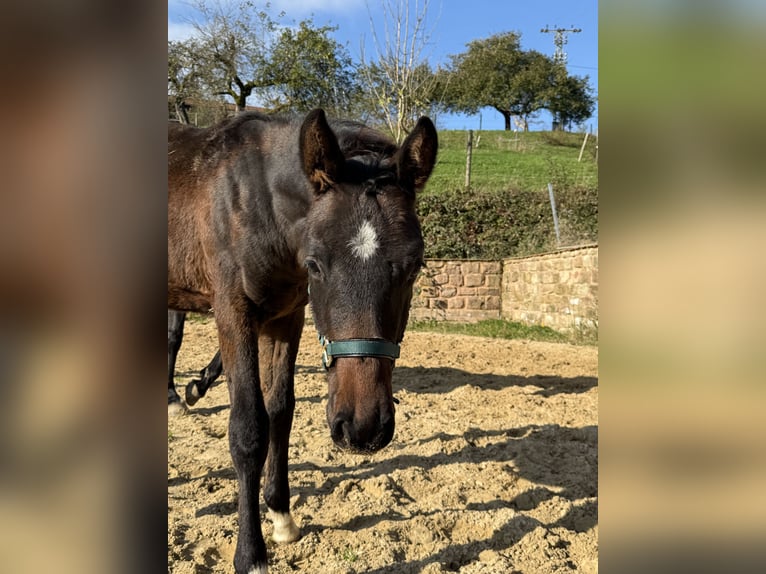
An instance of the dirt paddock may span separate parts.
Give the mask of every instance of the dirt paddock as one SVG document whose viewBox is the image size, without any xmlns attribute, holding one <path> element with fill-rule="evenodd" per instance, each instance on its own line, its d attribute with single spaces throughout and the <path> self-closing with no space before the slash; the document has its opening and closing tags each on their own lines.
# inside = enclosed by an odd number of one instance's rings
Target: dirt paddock
<svg viewBox="0 0 766 574">
<path fill-rule="evenodd" d="M 424 333 L 407 333 L 394 374 L 394 395 L 399 399 L 393 443 L 372 456 L 345 454 L 332 445 L 325 417 L 326 385 L 313 326 L 306 326 L 297 363 L 295 420 L 290 440 L 291 511 L 303 534 L 299 542 L 279 546 L 270 541 L 271 523 L 262 521 L 269 550 L 270 573 L 401 574 L 459 572 L 465 574 L 540 574 L 566 572 L 596 573 L 598 548 L 597 449 L 598 357 L 597 348 Z M 233 572 L 232 561 L 237 532 L 236 479 L 227 447 L 228 397 L 225 383 L 215 386 L 188 414 L 168 421 L 168 571 L 177 574 Z M 217 344 L 213 323 L 188 323 L 177 367 L 181 388 L 211 359 Z"/>
</svg>

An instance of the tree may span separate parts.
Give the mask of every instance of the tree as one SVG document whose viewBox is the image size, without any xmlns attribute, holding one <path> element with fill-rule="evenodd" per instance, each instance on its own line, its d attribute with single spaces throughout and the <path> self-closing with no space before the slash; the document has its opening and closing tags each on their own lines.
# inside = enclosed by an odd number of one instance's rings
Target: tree
<svg viewBox="0 0 766 574">
<path fill-rule="evenodd" d="M 401 140 L 408 134 L 420 116 L 429 115 L 433 119 L 436 114 L 435 104 L 438 84 L 434 73 L 428 63 L 424 61 L 408 72 L 408 87 L 397 89 L 392 82 L 388 67 L 379 62 L 371 63 L 359 68 L 360 74 L 364 76 L 361 98 L 362 115 L 367 119 L 385 125 L 395 138 Z"/>
<path fill-rule="evenodd" d="M 545 106 L 554 117 L 555 124 L 560 129 L 571 129 L 571 125 L 583 122 L 592 115 L 595 104 L 595 99 L 588 84 L 588 77 L 581 78 L 569 75 L 564 71 L 556 75 Z"/>
<path fill-rule="evenodd" d="M 352 61 L 345 48 L 328 35 L 338 28 L 327 26 L 315 28 L 312 21 L 301 21 L 297 29 L 287 28 L 283 29 L 272 47 L 270 56 L 264 67 L 263 76 L 271 86 L 265 98 L 265 104 L 275 110 L 288 109 L 304 112 L 316 107 L 324 107 L 329 113 L 337 115 L 342 110 L 348 109 L 361 90 L 353 75 Z"/>
<path fill-rule="evenodd" d="M 546 96 L 549 92 L 555 66 L 552 59 L 538 52 L 531 50 L 522 53 L 521 60 L 522 67 L 518 74 L 513 78 L 510 84 L 512 98 L 508 107 L 512 115 L 518 115 L 521 119 L 524 131 L 528 131 L 530 117 L 546 105 Z"/>
<path fill-rule="evenodd" d="M 191 21 L 197 34 L 197 65 L 208 92 L 212 95 L 223 95 L 231 97 L 239 111 L 245 110 L 248 97 L 256 90 L 270 88 L 272 83 L 263 75 L 272 40 L 277 24 L 266 11 L 256 9 L 251 1 L 209 3 L 205 0 L 196 0 L 194 6 L 202 18 Z"/>
<path fill-rule="evenodd" d="M 196 51 L 196 41 L 192 39 L 182 42 L 168 41 L 168 91 L 169 103 L 172 104 L 178 120 L 182 123 L 189 123 L 188 111 L 190 107 L 189 100 L 201 94 L 201 76 L 198 67 L 198 62 L 194 55 Z"/>
<path fill-rule="evenodd" d="M 440 73 L 445 87 L 444 106 L 451 111 L 474 113 L 484 107 L 492 107 L 504 116 L 506 130 L 511 130 L 511 116 L 517 115 L 522 118 L 526 132 L 530 116 L 544 107 L 554 68 L 552 60 L 539 52 L 521 50 L 519 33 L 508 32 L 468 43 L 466 52 L 451 56 L 451 64 Z"/>
<path fill-rule="evenodd" d="M 382 39 L 370 14 L 370 23 L 377 59 L 373 61 L 367 61 L 363 50 L 360 59 L 359 75 L 363 78 L 364 89 L 370 101 L 367 110 L 376 119 L 386 125 L 395 139 L 400 143 L 414 126 L 418 118 L 433 111 L 434 91 L 436 79 L 422 52 L 430 39 L 430 33 L 427 29 L 429 0 L 423 0 L 422 7 L 418 1 L 411 7 L 409 0 L 381 0 L 384 16 L 377 22 L 383 25 Z"/>
</svg>

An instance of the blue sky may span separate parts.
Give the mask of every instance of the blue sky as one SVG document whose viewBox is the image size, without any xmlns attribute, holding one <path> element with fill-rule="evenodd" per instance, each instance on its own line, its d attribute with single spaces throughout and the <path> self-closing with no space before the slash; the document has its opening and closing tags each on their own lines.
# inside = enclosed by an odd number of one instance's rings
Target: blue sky
<svg viewBox="0 0 766 574">
<path fill-rule="evenodd" d="M 465 51 L 467 42 L 507 31 L 520 32 L 522 49 L 533 49 L 551 55 L 554 51 L 553 35 L 539 32 L 544 27 L 580 28 L 582 33 L 568 35 L 568 44 L 564 47 L 568 57 L 567 64 L 570 73 L 579 76 L 589 76 L 591 86 L 598 92 L 598 0 L 430 0 L 428 9 L 430 41 L 423 54 L 433 66 L 449 62 L 448 56 Z M 336 40 L 346 46 L 355 62 L 359 60 L 362 42 L 366 45 L 365 51 L 368 58 L 375 54 L 371 30 L 370 15 L 376 24 L 379 37 L 383 37 L 381 0 L 271 0 L 273 15 L 282 10 L 286 13 L 286 24 L 312 16 L 316 25 L 330 24 L 339 28 L 334 34 Z M 484 109 L 480 116 L 442 115 L 437 122 L 442 129 L 478 129 L 481 121 L 481 129 L 503 129 L 503 118 L 496 110 Z M 184 0 L 168 0 L 168 35 L 170 39 L 182 38 L 192 33 L 187 17 L 190 11 Z M 530 127 L 534 129 L 550 129 L 550 116 L 544 111 Z M 586 123 L 586 127 L 598 130 L 598 110 Z M 410 0 L 410 5 L 415 6 L 416 0 Z M 423 0 L 417 0 L 418 5 L 422 5 Z"/>
</svg>

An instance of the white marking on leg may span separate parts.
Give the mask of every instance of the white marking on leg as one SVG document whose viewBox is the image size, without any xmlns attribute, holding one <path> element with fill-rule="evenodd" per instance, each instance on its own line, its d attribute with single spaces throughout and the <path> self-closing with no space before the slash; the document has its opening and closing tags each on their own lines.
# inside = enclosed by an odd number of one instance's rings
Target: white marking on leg
<svg viewBox="0 0 766 574">
<path fill-rule="evenodd" d="M 357 233 L 348 243 L 354 255 L 365 261 L 375 254 L 379 246 L 377 233 L 372 225 L 369 221 L 365 220 L 362 224 Z"/>
<path fill-rule="evenodd" d="M 278 543 L 287 543 L 296 541 L 300 536 L 300 530 L 294 521 L 289 512 L 285 513 L 281 513 L 268 509 L 268 514 L 274 525 L 274 531 L 271 539 Z"/>
<path fill-rule="evenodd" d="M 186 414 L 187 410 L 186 406 L 181 402 L 174 402 L 168 404 L 168 416 L 178 416 Z"/>
<path fill-rule="evenodd" d="M 248 571 L 248 574 L 268 574 L 268 569 L 267 565 L 264 565 L 260 566 L 255 566 L 251 567 Z"/>
</svg>

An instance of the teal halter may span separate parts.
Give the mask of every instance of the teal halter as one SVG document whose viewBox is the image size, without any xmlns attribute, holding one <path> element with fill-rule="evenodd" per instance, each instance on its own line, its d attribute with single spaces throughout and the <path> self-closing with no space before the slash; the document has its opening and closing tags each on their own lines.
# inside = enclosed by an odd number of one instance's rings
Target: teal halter
<svg viewBox="0 0 766 574">
<path fill-rule="evenodd" d="M 400 356 L 400 345 L 384 339 L 372 339 L 368 338 L 352 339 L 333 341 L 328 340 L 325 336 L 318 332 L 318 339 L 323 348 L 322 359 L 322 364 L 325 370 L 329 370 L 336 358 L 347 357 L 377 357 L 388 358 L 394 361 Z M 307 289 L 310 300 L 310 285 Z"/>
<path fill-rule="evenodd" d="M 383 339 L 351 339 L 336 341 L 330 341 L 319 333 L 318 338 L 323 347 L 322 360 L 323 367 L 327 370 L 331 367 L 336 358 L 347 357 L 381 357 L 393 360 L 397 359 L 400 355 L 400 345 Z"/>
<path fill-rule="evenodd" d="M 323 348 L 322 359 L 322 364 L 325 370 L 329 370 L 336 358 L 345 357 L 379 357 L 388 358 L 394 361 L 400 356 L 400 345 L 383 339 L 370 339 L 366 338 L 335 341 L 330 341 L 318 331 L 318 339 Z M 310 300 L 310 286 L 308 286 L 308 294 Z"/>
</svg>

